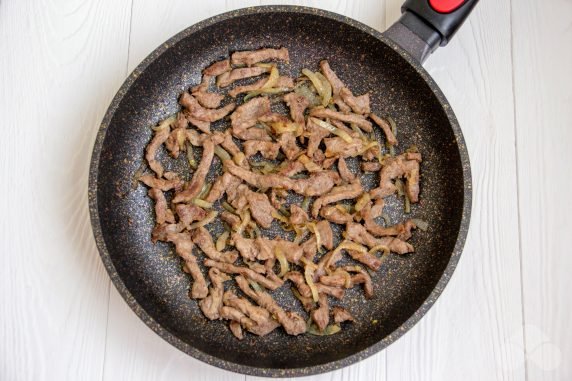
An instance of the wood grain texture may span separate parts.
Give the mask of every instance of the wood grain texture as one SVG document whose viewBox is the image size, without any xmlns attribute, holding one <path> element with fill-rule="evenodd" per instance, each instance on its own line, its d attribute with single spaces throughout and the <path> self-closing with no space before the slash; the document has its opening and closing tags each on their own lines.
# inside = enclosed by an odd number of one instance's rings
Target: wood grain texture
<svg viewBox="0 0 572 381">
<path fill-rule="evenodd" d="M 56 2 L 44 1 L 2 1 L 0 5 L 0 110 L 3 136 L 0 140 L 0 165 L 3 183 L 0 200 L 2 215 L 0 222 L 0 316 L 0 380 L 101 380 L 104 352 L 108 303 L 109 279 L 102 266 L 93 240 L 87 207 L 87 174 L 94 137 L 106 107 L 126 74 L 130 3 L 102 0 Z"/>
<path fill-rule="evenodd" d="M 572 2 L 561 0 L 550 1 L 550 5 L 532 0 L 513 1 L 513 56 L 516 102 L 516 116 L 522 263 L 523 277 L 524 312 L 527 374 L 529 380 L 572 380 L 572 333 L 569 324 L 572 319 L 572 306 L 570 295 L 572 259 L 567 239 L 572 231 L 572 204 L 567 200 L 572 191 L 572 179 L 570 175 L 570 145 L 572 134 Z"/>
<path fill-rule="evenodd" d="M 473 208 L 470 231 L 463 255 L 450 283 L 434 307 L 413 330 L 387 349 L 388 380 L 524 380 L 523 351 L 515 351 L 508 343 L 523 345 L 520 284 L 514 126 L 510 44 L 510 6 L 504 2 L 480 2 L 473 14 L 449 45 L 436 51 L 428 60 L 425 66 L 447 96 L 459 120 L 467 142 L 473 171 Z M 398 17 L 401 0 L 391 0 L 387 2 L 388 14 Z"/>
</svg>

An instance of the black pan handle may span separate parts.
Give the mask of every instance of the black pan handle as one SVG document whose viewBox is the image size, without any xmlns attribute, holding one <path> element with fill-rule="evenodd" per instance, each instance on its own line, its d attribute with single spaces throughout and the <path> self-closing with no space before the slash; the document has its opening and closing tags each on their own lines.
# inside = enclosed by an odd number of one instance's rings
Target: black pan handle
<svg viewBox="0 0 572 381">
<path fill-rule="evenodd" d="M 437 47 L 446 45 L 464 22 L 479 0 L 406 0 L 401 9 L 403 14 L 400 19 L 383 34 L 407 51 L 422 64 Z"/>
</svg>

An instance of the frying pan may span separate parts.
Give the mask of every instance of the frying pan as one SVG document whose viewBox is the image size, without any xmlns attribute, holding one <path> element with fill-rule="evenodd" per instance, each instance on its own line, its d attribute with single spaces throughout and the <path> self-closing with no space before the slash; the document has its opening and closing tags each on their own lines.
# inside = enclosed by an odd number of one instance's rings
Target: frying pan
<svg viewBox="0 0 572 381">
<path fill-rule="evenodd" d="M 447 100 L 420 63 L 437 47 L 446 44 L 476 4 L 476 0 L 460 1 L 457 9 L 453 0 L 409 0 L 404 4 L 402 18 L 384 34 L 346 17 L 316 9 L 292 6 L 268 6 L 243 9 L 210 18 L 182 31 L 155 50 L 129 76 L 110 105 L 99 130 L 92 157 L 89 180 L 89 202 L 93 231 L 102 260 L 117 289 L 136 314 L 154 331 L 177 348 L 202 361 L 231 371 L 260 376 L 301 376 L 333 370 L 351 364 L 382 350 L 409 330 L 431 307 L 450 278 L 461 254 L 469 223 L 471 203 L 471 180 L 469 158 L 459 125 Z M 362 290 L 350 289 L 342 303 L 356 318 L 356 322 L 345 325 L 340 333 L 329 336 L 287 336 L 281 328 L 262 338 L 248 334 L 242 342 L 234 338 L 223 321 L 208 321 L 188 294 L 191 278 L 181 271 L 181 262 L 170 245 L 165 243 L 151 244 L 150 235 L 154 222 L 152 205 L 144 186 L 133 187 L 133 177 L 142 164 L 144 149 L 152 134 L 150 127 L 178 110 L 178 95 L 200 81 L 201 69 L 234 51 L 283 46 L 290 50 L 290 63 L 281 67 L 282 71 L 296 77 L 304 66 L 316 70 L 320 59 L 328 59 L 333 69 L 355 94 L 370 92 L 373 112 L 393 116 L 398 126 L 399 152 L 415 144 L 423 155 L 420 203 L 413 205 L 411 215 L 404 215 L 402 200 L 392 196 L 387 199 L 386 210 L 394 224 L 410 216 L 429 221 L 428 231 L 416 231 L 410 242 L 416 247 L 415 253 L 403 256 L 391 255 L 374 277 L 375 298 L 365 301 Z M 273 294 L 285 308 L 301 312 L 301 308 L 286 286 Z M 363 175 L 362 180 L 366 187 L 377 186 L 377 175 Z M 171 170 L 188 171 L 183 161 L 165 164 Z M 221 166 L 215 166 L 208 177 L 212 182 Z M 222 228 L 216 224 L 210 231 L 217 237 Z M 269 234 L 283 234 L 270 229 Z"/>
</svg>

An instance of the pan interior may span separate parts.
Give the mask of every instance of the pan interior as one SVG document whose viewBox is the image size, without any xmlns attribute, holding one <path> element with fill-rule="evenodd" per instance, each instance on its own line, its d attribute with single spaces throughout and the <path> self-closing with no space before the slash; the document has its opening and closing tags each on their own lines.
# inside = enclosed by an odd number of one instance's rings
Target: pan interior
<svg viewBox="0 0 572 381">
<path fill-rule="evenodd" d="M 365 349 L 391 334 L 415 312 L 434 289 L 449 260 L 459 232 L 463 202 L 463 174 L 458 147 L 449 122 L 439 102 L 425 81 L 392 49 L 372 36 L 344 23 L 311 14 L 270 13 L 259 15 L 245 15 L 221 21 L 184 38 L 160 55 L 136 80 L 122 99 L 111 121 L 102 148 L 98 176 L 97 206 L 104 240 L 117 272 L 129 291 L 149 316 L 174 336 L 200 351 L 221 359 L 243 365 L 271 369 L 315 366 L 342 359 Z M 143 161 L 143 151 L 153 132 L 149 127 L 178 110 L 177 98 L 180 93 L 199 82 L 201 69 L 214 61 L 227 56 L 229 51 L 286 46 L 290 52 L 290 64 L 281 67 L 283 71 L 296 77 L 304 66 L 316 70 L 320 59 L 328 59 L 332 67 L 355 94 L 371 93 L 373 111 L 380 115 L 391 115 L 398 124 L 399 152 L 415 144 L 423 155 L 420 203 L 413 206 L 411 216 L 429 221 L 428 232 L 416 230 L 411 241 L 417 252 L 403 256 L 392 255 L 381 270 L 374 276 L 375 298 L 365 301 L 361 289 L 350 290 L 342 302 L 357 318 L 357 323 L 344 325 L 342 333 L 325 337 L 305 336 L 289 337 L 280 328 L 264 338 L 247 335 L 243 341 L 236 340 L 222 321 L 207 321 L 194 301 L 187 297 L 191 278 L 181 271 L 181 263 L 170 244 L 150 243 L 150 233 L 154 223 L 152 204 L 143 185 L 132 188 L 132 178 Z M 394 224 L 404 219 L 402 200 L 390 196 L 386 208 Z M 276 294 L 285 308 L 301 311 L 300 305 L 284 289 Z M 376 174 L 362 178 L 372 187 L 379 180 Z"/>
</svg>

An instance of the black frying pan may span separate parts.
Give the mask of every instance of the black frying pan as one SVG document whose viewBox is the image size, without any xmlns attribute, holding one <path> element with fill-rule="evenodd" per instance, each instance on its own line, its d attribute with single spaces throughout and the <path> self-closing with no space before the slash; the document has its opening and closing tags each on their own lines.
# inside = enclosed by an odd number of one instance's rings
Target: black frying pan
<svg viewBox="0 0 572 381">
<path fill-rule="evenodd" d="M 159 47 L 137 67 L 122 86 L 105 115 L 95 143 L 90 171 L 89 200 L 93 230 L 102 259 L 117 289 L 140 318 L 164 339 L 188 354 L 212 365 L 245 374 L 274 376 L 300 376 L 337 369 L 376 353 L 397 339 L 423 316 L 443 290 L 459 259 L 468 229 L 471 204 L 471 180 L 469 158 L 460 128 L 447 100 L 420 63 L 439 45 L 446 44 L 478 0 L 469 0 L 450 14 L 437 13 L 425 0 L 408 0 L 404 7 L 404 16 L 384 34 L 346 17 L 315 9 L 289 6 L 247 8 L 213 17 L 183 31 Z M 152 205 L 143 186 L 132 189 L 132 178 L 143 161 L 143 151 L 152 134 L 150 127 L 178 110 L 178 95 L 200 80 L 201 69 L 234 51 L 283 46 L 289 48 L 291 63 L 283 68 L 296 77 L 303 66 L 316 70 L 319 60 L 326 58 L 344 82 L 357 94 L 371 91 L 373 111 L 391 115 L 397 122 L 401 151 L 415 143 L 423 155 L 420 203 L 413 206 L 412 216 L 429 221 L 428 232 L 416 231 L 411 241 L 417 252 L 404 256 L 391 256 L 374 278 L 375 298 L 366 302 L 360 289 L 349 290 L 343 304 L 358 318 L 356 323 L 344 325 L 342 333 L 325 337 L 306 335 L 292 338 L 279 329 L 262 338 L 249 335 L 242 341 L 235 339 L 222 321 L 211 322 L 204 318 L 195 301 L 188 298 L 190 278 L 181 271 L 181 262 L 170 245 L 163 243 L 151 244 L 150 237 L 153 221 Z M 404 219 L 402 201 L 390 196 L 386 209 L 394 223 Z M 275 296 L 286 307 L 300 312 L 300 306 L 284 286 Z M 443 11 L 455 1 L 431 0 L 432 5 Z M 363 176 L 363 182 L 371 186 L 379 180 L 375 176 Z M 177 168 L 181 163 L 173 162 L 170 168 Z"/>
</svg>

